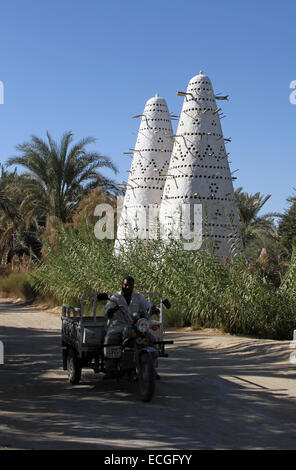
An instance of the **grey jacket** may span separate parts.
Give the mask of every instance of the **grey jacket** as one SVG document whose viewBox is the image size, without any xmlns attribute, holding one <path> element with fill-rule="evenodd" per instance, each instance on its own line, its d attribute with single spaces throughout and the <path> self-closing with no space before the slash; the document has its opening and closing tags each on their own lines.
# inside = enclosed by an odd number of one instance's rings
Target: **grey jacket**
<svg viewBox="0 0 296 470">
<path fill-rule="evenodd" d="M 115 312 L 112 319 L 108 323 L 108 328 L 118 327 L 122 327 L 132 324 L 132 319 L 131 314 L 135 312 L 147 314 L 151 306 L 149 302 L 145 298 L 143 295 L 137 292 L 133 292 L 131 298 L 129 306 L 121 292 L 116 292 L 118 293 L 113 294 L 108 302 L 105 307 L 104 314 L 107 318 L 109 310 L 117 306 L 121 308 Z"/>
</svg>

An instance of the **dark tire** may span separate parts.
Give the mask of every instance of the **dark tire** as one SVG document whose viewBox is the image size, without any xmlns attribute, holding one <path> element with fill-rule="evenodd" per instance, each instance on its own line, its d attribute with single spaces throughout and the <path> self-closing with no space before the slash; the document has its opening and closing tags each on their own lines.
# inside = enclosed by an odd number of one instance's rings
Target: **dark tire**
<svg viewBox="0 0 296 470">
<path fill-rule="evenodd" d="M 139 361 L 140 361 L 139 368 L 139 381 L 140 393 L 142 401 L 147 402 L 151 401 L 154 394 L 155 388 L 155 371 L 152 358 L 147 352 L 141 354 Z"/>
<path fill-rule="evenodd" d="M 78 384 L 80 380 L 81 376 L 81 367 L 80 362 L 74 350 L 73 349 L 69 349 L 67 357 L 67 363 L 68 379 L 71 384 Z"/>
</svg>

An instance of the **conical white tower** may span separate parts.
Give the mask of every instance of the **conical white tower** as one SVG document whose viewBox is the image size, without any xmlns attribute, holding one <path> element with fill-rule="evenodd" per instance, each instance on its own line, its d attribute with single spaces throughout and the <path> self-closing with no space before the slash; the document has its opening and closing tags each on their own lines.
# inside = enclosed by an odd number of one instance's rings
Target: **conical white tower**
<svg viewBox="0 0 296 470">
<path fill-rule="evenodd" d="M 171 117 L 169 113 L 166 101 L 157 95 L 148 100 L 145 106 L 143 114 L 135 117 L 141 117 L 141 122 L 135 147 L 133 151 L 133 158 L 127 185 L 121 214 L 117 232 L 117 239 L 115 245 L 116 252 L 121 241 L 129 238 L 135 238 L 148 239 L 155 234 L 156 227 L 155 220 L 152 216 L 154 211 L 154 216 L 158 212 L 170 159 L 173 146 Z"/>
<path fill-rule="evenodd" d="M 210 79 L 201 72 L 190 80 L 186 93 L 178 92 L 179 96 L 185 96 L 176 136 L 160 209 L 160 223 L 164 227 L 173 229 L 174 219 L 179 204 L 199 205 L 202 210 L 202 247 L 205 247 L 205 238 L 210 243 L 218 257 L 230 257 L 234 246 L 240 246 L 239 223 L 235 200 L 231 174 L 228 161 L 223 135 L 220 122 L 219 112 L 221 108 L 217 107 L 216 100 L 224 97 L 215 97 Z M 201 221 L 194 225 L 194 231 L 201 229 Z M 193 216 L 193 210 L 191 209 L 190 221 L 192 230 Z"/>
</svg>

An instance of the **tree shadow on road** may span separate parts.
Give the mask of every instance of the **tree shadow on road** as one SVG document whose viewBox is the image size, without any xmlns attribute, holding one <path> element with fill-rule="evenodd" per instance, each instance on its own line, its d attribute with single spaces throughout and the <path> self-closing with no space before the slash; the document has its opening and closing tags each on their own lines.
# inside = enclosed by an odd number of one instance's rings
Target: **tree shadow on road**
<svg viewBox="0 0 296 470">
<path fill-rule="evenodd" d="M 0 367 L 0 445 L 8 445 L 23 449 L 184 449 L 294 448 L 296 440 L 295 419 L 295 398 L 286 396 L 284 386 L 275 384 L 273 391 L 263 385 L 253 383 L 252 377 L 259 376 L 268 379 L 280 379 L 286 352 L 277 343 L 255 342 L 243 338 L 240 343 L 215 349 L 203 345 L 208 340 L 205 336 L 197 339 L 189 335 L 185 338 L 176 333 L 167 335 L 177 342 L 169 348 L 170 358 L 160 360 L 160 380 L 157 384 L 154 400 L 150 403 L 141 403 L 137 389 L 137 384 L 126 381 L 103 381 L 100 375 L 96 376 L 91 370 L 83 372 L 81 383 L 74 387 L 68 383 L 66 374 L 62 369 L 60 335 L 58 331 L 23 328 L 0 327 L 0 338 L 5 342 L 5 365 Z M 287 364 L 284 378 L 296 379 L 294 370 Z"/>
</svg>

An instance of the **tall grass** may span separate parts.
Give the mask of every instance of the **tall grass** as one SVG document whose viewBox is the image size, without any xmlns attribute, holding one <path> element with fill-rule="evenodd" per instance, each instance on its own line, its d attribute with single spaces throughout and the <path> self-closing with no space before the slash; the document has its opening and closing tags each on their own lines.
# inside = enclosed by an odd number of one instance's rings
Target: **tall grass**
<svg viewBox="0 0 296 470">
<path fill-rule="evenodd" d="M 122 279 L 126 275 L 132 275 L 136 281 L 136 289 L 142 291 L 159 291 L 164 296 L 169 298 L 172 304 L 172 309 L 166 313 L 166 324 L 172 326 L 191 325 L 198 328 L 207 327 L 220 328 L 227 332 L 269 338 L 290 339 L 296 324 L 295 276 L 296 272 L 296 254 L 293 255 L 289 269 L 280 288 L 276 288 L 260 270 L 250 271 L 243 258 L 235 257 L 230 264 L 219 263 L 210 250 L 198 251 L 184 251 L 178 241 L 164 242 L 157 240 L 146 243 L 136 240 L 127 243 L 120 256 L 113 256 L 113 242 L 109 240 L 97 240 L 92 233 L 92 228 L 85 222 L 78 233 L 60 226 L 57 236 L 58 246 L 47 246 L 44 262 L 38 266 L 34 275 L 34 281 L 38 290 L 47 295 L 51 295 L 61 302 L 77 303 L 84 292 L 91 291 L 114 291 L 120 289 Z"/>
<path fill-rule="evenodd" d="M 29 273 L 11 273 L 6 276 L 0 277 L 0 296 L 5 298 L 12 297 L 16 296 L 26 300 L 32 300 L 36 295 L 31 277 Z"/>
</svg>

